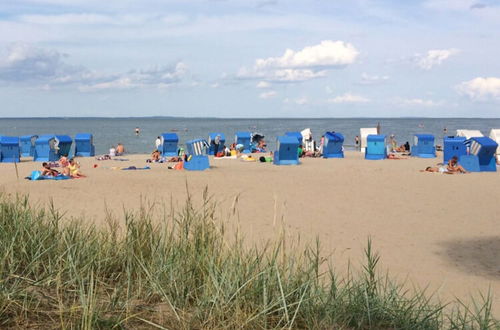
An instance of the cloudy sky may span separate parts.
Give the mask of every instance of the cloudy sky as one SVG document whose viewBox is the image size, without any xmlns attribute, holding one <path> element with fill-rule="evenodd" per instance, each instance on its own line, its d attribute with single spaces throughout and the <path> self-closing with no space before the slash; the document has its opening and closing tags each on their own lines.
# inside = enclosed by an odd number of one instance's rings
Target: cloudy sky
<svg viewBox="0 0 500 330">
<path fill-rule="evenodd" d="M 500 0 L 482 0 L 371 1 L 365 0 L 162 0 L 18 0 L 0 2 L 0 117 L 55 116 L 155 116 L 280 117 L 389 117 L 415 116 L 436 117 L 500 117 Z"/>
</svg>

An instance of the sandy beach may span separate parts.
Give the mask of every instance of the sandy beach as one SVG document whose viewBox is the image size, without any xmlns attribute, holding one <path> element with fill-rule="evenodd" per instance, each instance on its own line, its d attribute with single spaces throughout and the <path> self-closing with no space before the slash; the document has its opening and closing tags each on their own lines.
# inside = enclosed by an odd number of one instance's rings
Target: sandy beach
<svg viewBox="0 0 500 330">
<path fill-rule="evenodd" d="M 234 200 L 238 196 L 237 214 L 232 221 L 238 222 L 242 233 L 251 242 L 259 242 L 276 236 L 284 225 L 289 236 L 294 237 L 299 233 L 302 242 L 320 239 L 325 254 L 329 255 L 337 269 L 344 270 L 349 260 L 357 268 L 361 262 L 368 237 L 372 238 L 375 249 L 380 253 L 382 270 L 420 287 L 429 287 L 429 291 L 446 300 L 455 297 L 467 300 L 470 295 L 477 296 L 479 291 L 486 293 L 489 287 L 494 295 L 495 314 L 500 316 L 500 205 L 498 201 L 499 173 L 475 173 L 464 175 L 448 175 L 420 172 L 424 167 L 437 164 L 443 158 L 372 161 L 364 161 L 361 152 L 346 152 L 346 159 L 303 159 L 301 166 L 277 166 L 267 163 L 254 163 L 231 159 L 211 160 L 212 169 L 201 172 L 167 170 L 167 164 L 151 164 L 151 170 L 125 171 L 113 168 L 131 166 L 144 167 L 147 155 L 126 155 L 127 161 L 97 161 L 92 158 L 79 158 L 82 171 L 88 178 L 62 181 L 29 181 L 22 178 L 40 168 L 40 163 L 25 161 L 18 164 L 19 176 L 17 180 L 14 164 L 0 164 L 0 188 L 2 192 L 28 194 L 33 202 L 46 203 L 52 199 L 57 208 L 72 216 L 93 219 L 96 224 L 103 225 L 106 209 L 119 217 L 125 209 L 136 209 L 145 201 L 168 205 L 182 205 L 186 197 L 186 183 L 193 197 L 200 199 L 205 186 L 220 204 L 219 210 L 222 217 L 230 213 Z"/>
</svg>

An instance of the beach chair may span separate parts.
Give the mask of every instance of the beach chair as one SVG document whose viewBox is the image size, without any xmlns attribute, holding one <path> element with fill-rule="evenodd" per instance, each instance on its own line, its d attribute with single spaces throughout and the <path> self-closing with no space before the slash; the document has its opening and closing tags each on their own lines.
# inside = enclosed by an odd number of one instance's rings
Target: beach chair
<svg viewBox="0 0 500 330">
<path fill-rule="evenodd" d="M 177 156 L 178 156 L 178 146 L 179 138 L 177 134 L 178 133 L 163 133 L 160 135 L 161 143 L 161 149 L 159 150 L 163 157 L 168 156 L 170 157 Z"/>
<path fill-rule="evenodd" d="M 375 135 L 371 134 L 366 137 L 367 142 L 365 154 L 365 159 L 372 160 L 379 160 L 387 158 L 386 135 Z"/>
<path fill-rule="evenodd" d="M 464 137 L 467 139 L 469 139 L 473 137 L 481 137 L 485 136 L 480 132 L 482 131 L 476 130 L 458 129 L 457 128 L 457 132 L 456 136 L 463 137 Z"/>
<path fill-rule="evenodd" d="M 414 144 L 411 149 L 411 155 L 415 157 L 424 158 L 435 158 L 436 156 L 435 139 L 433 135 L 429 134 L 415 134 L 414 139 Z"/>
<path fill-rule="evenodd" d="M 482 171 L 496 172 L 496 164 L 495 153 L 497 149 L 498 145 L 495 141 L 487 137 L 474 137 L 470 139 L 470 147 L 469 155 L 464 155 L 459 158 L 459 162 L 466 170 L 475 172 L 479 171 L 484 172 Z"/>
<path fill-rule="evenodd" d="M 368 135 L 377 135 L 378 133 L 377 128 L 360 128 L 360 150 L 361 152 L 365 152 L 366 151 L 367 143 L 367 139 Z"/>
<path fill-rule="evenodd" d="M 215 144 L 212 142 L 215 141 L 216 137 L 219 136 L 219 148 L 217 152 L 219 152 L 223 151 L 223 145 L 224 147 L 226 141 L 224 133 L 219 133 L 215 132 L 213 133 L 209 133 L 209 137 L 208 142 L 209 146 L 208 153 L 210 155 L 214 155 L 215 151 Z"/>
<path fill-rule="evenodd" d="M 210 167 L 209 163 L 209 159 L 206 152 L 206 141 L 202 139 L 195 139 L 186 142 L 186 147 L 187 161 L 184 162 L 184 169 L 192 171 L 202 171 Z"/>
<path fill-rule="evenodd" d="M 236 132 L 235 137 L 235 142 L 237 146 L 239 144 L 243 146 L 242 153 L 251 153 L 252 151 L 251 137 L 251 133 L 249 132 Z"/>
<path fill-rule="evenodd" d="M 278 165 L 298 165 L 299 163 L 298 152 L 299 142 L 296 137 L 290 136 L 281 136 L 277 138 L 277 146 L 276 150 L 273 154 L 273 164 Z"/>
<path fill-rule="evenodd" d="M 324 136 L 323 153 L 323 158 L 344 158 L 343 146 L 344 138 L 342 134 L 334 132 L 326 132 Z"/>
<path fill-rule="evenodd" d="M 489 136 L 490 138 L 496 142 L 499 146 L 496 151 L 496 157 L 497 161 L 500 161 L 500 129 L 491 129 Z"/>
<path fill-rule="evenodd" d="M 21 156 L 24 157 L 29 157 L 34 155 L 35 146 L 35 142 L 38 137 L 37 135 L 28 135 L 24 136 L 20 136 L 20 142 Z"/>
<path fill-rule="evenodd" d="M 457 136 L 449 136 L 444 138 L 443 142 L 444 146 L 443 149 L 443 163 L 447 163 L 451 158 L 455 156 L 458 158 L 463 155 L 467 154 L 466 138 Z"/>
<path fill-rule="evenodd" d="M 58 142 L 58 155 L 59 157 L 64 156 L 68 156 L 70 152 L 71 146 L 73 141 L 71 137 L 67 135 L 57 135 L 55 136 Z"/>
<path fill-rule="evenodd" d="M 75 147 L 74 156 L 77 157 L 91 157 L 95 156 L 95 147 L 93 143 L 93 135 L 89 133 L 79 133 L 75 135 Z"/>
<path fill-rule="evenodd" d="M 19 137 L 2 136 L 0 139 L 0 162 L 7 163 L 14 163 L 20 162 L 20 157 L 21 153 L 20 148 L 20 141 Z"/>
<path fill-rule="evenodd" d="M 59 160 L 58 150 L 59 151 L 57 138 L 53 135 L 40 135 L 35 142 L 34 161 L 45 162 L 55 161 Z"/>
<path fill-rule="evenodd" d="M 298 140 L 299 144 L 302 144 L 303 140 L 303 137 L 301 133 L 299 132 L 289 131 L 291 132 L 287 132 L 286 131 L 285 136 L 288 136 L 296 138 Z"/>
</svg>

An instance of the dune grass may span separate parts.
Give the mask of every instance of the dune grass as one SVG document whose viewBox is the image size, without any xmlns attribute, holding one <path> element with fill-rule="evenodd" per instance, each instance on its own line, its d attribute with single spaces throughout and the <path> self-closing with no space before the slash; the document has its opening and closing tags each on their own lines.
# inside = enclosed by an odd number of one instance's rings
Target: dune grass
<svg viewBox="0 0 500 330">
<path fill-rule="evenodd" d="M 377 269 L 379 258 L 368 239 L 364 264 L 359 272 L 351 271 L 346 278 L 339 278 L 320 254 L 319 243 L 302 248 L 285 246 L 284 235 L 264 246 L 250 248 L 239 235 L 227 240 L 223 222 L 216 218 L 216 205 L 205 193 L 202 205 L 196 208 L 190 196 L 181 210 L 165 212 L 158 218 L 152 216 L 152 210 L 146 207 L 124 214 L 125 228 L 119 228 L 118 221 L 109 216 L 107 229 L 97 229 L 91 221 L 66 219 L 51 205 L 44 209 L 32 207 L 26 196 L 0 196 L 0 328 L 127 329 L 199 329 L 222 328 L 264 329 L 272 328 L 349 329 L 485 329 L 500 328 L 498 321 L 492 317 L 490 295 L 470 306 L 457 302 L 451 307 L 429 298 L 424 292 L 407 290 L 405 286 L 392 281 L 388 275 L 380 275 Z"/>
</svg>

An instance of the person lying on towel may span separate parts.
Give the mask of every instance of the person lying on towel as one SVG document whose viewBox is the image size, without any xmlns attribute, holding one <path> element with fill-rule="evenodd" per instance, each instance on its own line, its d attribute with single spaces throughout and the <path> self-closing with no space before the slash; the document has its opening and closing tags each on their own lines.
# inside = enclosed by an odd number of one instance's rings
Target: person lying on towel
<svg viewBox="0 0 500 330">
<path fill-rule="evenodd" d="M 47 162 L 43 162 L 45 163 L 42 163 L 42 167 L 41 174 L 43 176 L 55 176 L 59 175 L 59 172 L 56 170 L 51 168 L 50 166 Z"/>
</svg>

